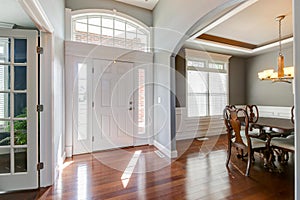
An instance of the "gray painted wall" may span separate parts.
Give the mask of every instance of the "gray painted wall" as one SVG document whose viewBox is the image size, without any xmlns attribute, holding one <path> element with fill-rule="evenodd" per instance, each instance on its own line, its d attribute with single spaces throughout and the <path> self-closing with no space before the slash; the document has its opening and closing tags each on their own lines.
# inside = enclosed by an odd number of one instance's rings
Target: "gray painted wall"
<svg viewBox="0 0 300 200">
<path fill-rule="evenodd" d="M 278 51 L 274 51 L 267 53 L 247 59 L 246 64 L 246 75 L 247 79 L 246 86 L 246 104 L 252 104 L 270 106 L 290 106 L 294 104 L 294 97 L 292 89 L 292 84 L 282 83 L 273 83 L 270 81 L 260 81 L 257 76 L 257 72 L 267 69 L 273 69 L 277 71 L 277 61 Z M 285 66 L 293 66 L 293 47 L 286 48 L 282 51 L 285 58 Z"/>
<path fill-rule="evenodd" d="M 241 105 L 248 104 L 252 104 L 270 106 L 290 106 L 294 104 L 294 98 L 292 84 L 282 83 L 273 83 L 270 81 L 260 81 L 257 76 L 258 72 L 263 70 L 272 68 L 277 71 L 277 62 L 278 50 L 270 52 L 246 59 L 247 58 L 231 57 L 229 61 L 229 104 Z M 176 57 L 176 68 L 177 72 L 176 79 L 176 83 L 177 107 L 185 107 L 186 103 L 186 98 L 185 79 L 181 78 L 185 76 L 185 61 L 182 55 Z M 293 66 L 293 51 L 292 47 L 289 47 L 282 50 L 285 57 L 285 66 Z"/>
<path fill-rule="evenodd" d="M 236 57 L 231 57 L 229 61 L 229 69 L 228 73 L 229 77 L 229 104 L 236 105 L 242 105 L 246 104 L 246 66 L 245 59 Z"/>
<path fill-rule="evenodd" d="M 174 150 L 174 145 L 170 138 L 172 138 L 171 133 L 171 111 L 170 102 L 171 104 L 170 97 L 171 99 L 170 92 L 171 91 L 170 84 L 171 79 L 170 72 L 171 74 L 170 65 L 170 57 L 171 55 L 167 52 L 157 52 L 154 56 L 154 97 L 154 136 L 154 140 L 161 144 L 169 150 Z"/>
<path fill-rule="evenodd" d="M 168 74 L 164 68 L 155 67 L 154 73 L 154 77 L 156 77 L 154 87 L 154 102 L 156 102 L 156 97 L 161 96 L 170 102 L 173 97 L 169 92 L 169 94 L 162 90 L 157 84 L 163 83 L 167 82 L 163 79 L 167 79 L 175 78 L 175 65 L 171 67 L 170 57 L 173 53 L 177 54 L 177 50 L 184 44 L 185 35 L 188 31 L 192 32 L 196 30 L 189 29 L 196 24 L 207 14 L 212 12 L 212 16 L 222 11 L 222 8 L 227 8 L 227 5 L 232 5 L 232 1 L 237 3 L 241 1 L 223 0 L 213 0 L 208 3 L 205 1 L 192 0 L 188 1 L 178 0 L 161 0 L 156 6 L 153 12 L 153 45 L 155 54 L 154 59 L 155 65 L 159 65 L 161 64 L 167 66 L 169 72 Z M 154 138 L 161 144 L 169 144 L 171 140 L 167 141 L 165 140 L 169 138 L 175 138 L 176 132 L 170 132 L 170 127 L 174 125 L 169 119 L 166 119 L 166 128 L 160 130 L 159 134 L 166 136 Z M 176 113 L 170 111 L 175 108 L 170 108 L 170 104 L 163 104 L 164 112 L 154 107 L 154 116 L 163 115 L 165 111 L 171 115 Z M 154 127 L 157 128 L 160 123 L 160 118 L 154 118 Z M 171 146 L 171 151 L 176 150 L 176 141 L 173 140 Z M 167 88 L 175 88 L 171 81 L 166 83 Z M 160 52 L 167 52 L 159 56 Z M 181 14 L 178 14 L 179 10 Z"/>
<path fill-rule="evenodd" d="M 85 1 L 79 0 L 65 0 L 66 8 L 69 8 L 73 10 L 88 9 L 104 9 L 111 10 L 115 9 L 119 12 L 126 14 L 135 18 L 139 20 L 145 24 L 150 27 L 152 26 L 152 11 L 134 6 L 115 1 L 109 0 L 83 0 Z"/>
<path fill-rule="evenodd" d="M 175 60 L 176 78 L 175 85 L 176 83 L 176 107 L 185 107 L 186 105 L 186 78 L 185 80 L 186 74 L 186 66 L 185 53 L 183 49 L 178 53 Z"/>
</svg>

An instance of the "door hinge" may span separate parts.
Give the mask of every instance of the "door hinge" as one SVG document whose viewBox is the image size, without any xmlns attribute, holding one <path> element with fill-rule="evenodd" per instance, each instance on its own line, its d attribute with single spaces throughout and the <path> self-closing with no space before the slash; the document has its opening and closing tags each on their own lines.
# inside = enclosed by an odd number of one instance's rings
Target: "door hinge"
<svg viewBox="0 0 300 200">
<path fill-rule="evenodd" d="M 37 50 L 37 54 L 43 54 L 43 47 L 39 47 L 38 45 Z"/>
<path fill-rule="evenodd" d="M 44 164 L 45 163 L 41 162 L 37 164 L 37 169 L 38 171 L 43 169 L 44 168 Z"/>
<path fill-rule="evenodd" d="M 94 74 L 94 66 L 92 69 L 92 73 Z"/>
<path fill-rule="evenodd" d="M 41 112 L 45 109 L 43 109 L 43 105 L 37 105 L 37 112 Z"/>
<path fill-rule="evenodd" d="M 92 136 L 92 142 L 94 142 L 94 136 Z"/>
<path fill-rule="evenodd" d="M 92 102 L 92 108 L 94 108 L 94 102 Z"/>
</svg>

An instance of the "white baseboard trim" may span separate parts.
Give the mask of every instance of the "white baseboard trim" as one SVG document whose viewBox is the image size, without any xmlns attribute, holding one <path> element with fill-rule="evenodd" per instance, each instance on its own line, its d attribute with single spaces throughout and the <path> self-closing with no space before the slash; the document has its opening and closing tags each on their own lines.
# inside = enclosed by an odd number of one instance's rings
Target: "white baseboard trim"
<svg viewBox="0 0 300 200">
<path fill-rule="evenodd" d="M 171 158 L 177 158 L 178 156 L 178 152 L 179 151 L 175 150 L 171 152 Z"/>
<path fill-rule="evenodd" d="M 66 157 L 69 158 L 73 156 L 72 151 L 72 146 L 67 146 L 65 147 L 66 153 Z"/>
<path fill-rule="evenodd" d="M 170 151 L 170 150 L 160 143 L 157 141 L 155 139 L 153 143 L 155 147 L 168 157 L 171 158 L 175 158 L 179 155 L 178 154 L 177 150 Z"/>
</svg>

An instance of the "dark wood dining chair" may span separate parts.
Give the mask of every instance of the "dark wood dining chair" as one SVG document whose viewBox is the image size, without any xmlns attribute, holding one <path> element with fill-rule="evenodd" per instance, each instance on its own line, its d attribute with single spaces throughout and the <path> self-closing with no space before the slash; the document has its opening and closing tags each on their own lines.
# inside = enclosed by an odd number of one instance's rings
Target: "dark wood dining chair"
<svg viewBox="0 0 300 200">
<path fill-rule="evenodd" d="M 250 128 L 250 132 L 251 130 L 253 134 L 254 133 L 258 135 L 261 134 L 261 130 L 262 131 L 260 127 L 256 127 L 255 125 L 251 125 L 257 122 L 259 118 L 259 111 L 257 105 L 246 105 L 246 107 L 245 108 L 247 113 L 249 117 Z"/>
<path fill-rule="evenodd" d="M 292 133 L 289 136 L 285 137 L 275 137 L 271 139 L 270 144 L 270 145 L 273 150 L 277 155 L 278 161 L 282 163 L 286 163 L 288 161 L 289 157 L 289 152 L 293 153 L 295 151 L 294 136 L 294 132 L 290 132 Z M 294 125 L 294 106 L 292 106 L 291 111 L 291 121 Z"/>
<path fill-rule="evenodd" d="M 256 135 L 249 134 L 249 118 L 247 113 L 245 109 L 240 108 L 240 109 L 231 108 L 226 106 L 223 113 L 224 122 L 227 130 L 228 142 L 228 147 L 226 164 L 227 168 L 231 157 L 231 149 L 234 147 L 241 150 L 246 153 L 247 159 L 247 166 L 245 176 L 249 176 L 250 169 L 252 161 L 254 157 L 254 151 L 261 151 L 266 149 L 266 142 L 262 140 L 258 139 Z M 244 158 L 244 154 L 242 152 L 242 158 Z M 245 126 L 242 128 L 241 123 Z"/>
<path fill-rule="evenodd" d="M 257 105 L 246 105 L 246 111 L 249 117 L 249 121 L 250 123 L 254 123 L 258 121 L 259 115 L 259 113 Z"/>
</svg>

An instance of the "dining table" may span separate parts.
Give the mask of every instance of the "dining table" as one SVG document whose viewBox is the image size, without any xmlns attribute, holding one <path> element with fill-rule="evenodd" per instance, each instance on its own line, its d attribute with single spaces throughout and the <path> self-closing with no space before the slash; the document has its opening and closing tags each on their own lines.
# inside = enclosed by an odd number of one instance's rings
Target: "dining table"
<svg viewBox="0 0 300 200">
<path fill-rule="evenodd" d="M 253 128 L 257 128 L 261 130 L 261 133 L 267 133 L 271 135 L 276 135 L 280 134 L 281 136 L 285 136 L 291 134 L 294 130 L 294 124 L 293 124 L 291 119 L 283 118 L 265 117 L 259 117 L 258 119 L 251 123 L 250 124 L 251 127 Z"/>
<path fill-rule="evenodd" d="M 291 119 L 282 118 L 266 117 L 260 117 L 257 119 L 253 121 L 255 122 L 250 123 L 250 126 L 253 130 L 253 128 L 257 128 L 260 130 L 259 134 L 259 138 L 266 139 L 266 144 L 267 150 L 266 154 L 267 162 L 265 163 L 265 167 L 269 168 L 270 171 L 276 171 L 276 167 L 274 163 L 274 153 L 271 148 L 270 143 L 273 137 L 285 137 L 292 134 L 294 131 L 294 124 Z"/>
</svg>

